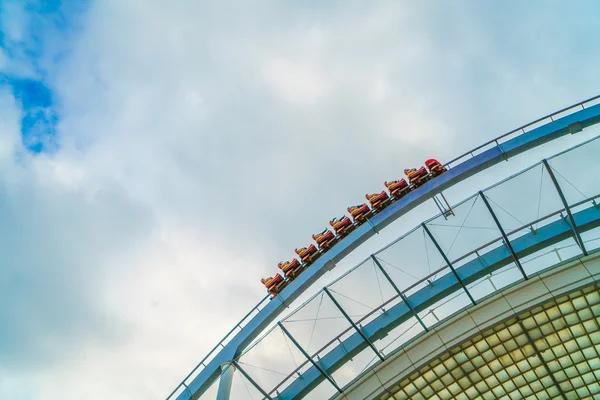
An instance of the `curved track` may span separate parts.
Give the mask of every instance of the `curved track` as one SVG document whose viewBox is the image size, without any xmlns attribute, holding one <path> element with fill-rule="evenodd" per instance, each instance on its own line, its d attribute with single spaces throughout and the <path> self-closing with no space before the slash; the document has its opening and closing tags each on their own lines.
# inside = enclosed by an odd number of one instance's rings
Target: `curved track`
<svg viewBox="0 0 600 400">
<path fill-rule="evenodd" d="M 180 400 L 197 399 L 217 379 L 222 365 L 234 360 L 272 323 L 277 320 L 280 313 L 328 270 L 334 268 L 335 264 L 380 230 L 410 210 L 444 190 L 469 177 L 504 160 L 565 135 L 578 132 L 585 128 L 600 122 L 600 104 L 590 105 L 598 100 L 600 96 L 592 98 L 542 118 L 499 137 L 453 160 L 446 165 L 449 171 L 420 187 L 374 216 L 369 222 L 359 227 L 322 256 L 281 292 L 279 296 L 271 301 L 266 297 L 241 321 L 230 332 L 167 398 Z M 514 245 L 499 247 L 457 268 L 456 273 L 445 275 L 436 281 L 436 286 L 427 286 L 410 296 L 409 301 L 399 303 L 368 323 L 344 340 L 337 350 L 330 351 L 315 364 L 278 394 L 279 399 L 289 399 L 303 396 L 329 376 L 322 371 L 333 372 L 348 359 L 404 321 L 445 296 L 462 288 L 467 284 L 514 261 L 516 257 L 524 256 L 573 234 L 572 230 L 562 219 L 551 223 L 534 233 L 525 234 L 510 242 Z M 594 205 L 574 212 L 570 218 L 582 232 L 600 226 L 600 210 Z"/>
</svg>

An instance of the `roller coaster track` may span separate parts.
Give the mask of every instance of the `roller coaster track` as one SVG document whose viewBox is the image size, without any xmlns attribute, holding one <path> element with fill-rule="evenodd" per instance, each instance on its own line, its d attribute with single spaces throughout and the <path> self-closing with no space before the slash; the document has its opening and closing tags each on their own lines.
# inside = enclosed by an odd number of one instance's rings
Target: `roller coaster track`
<svg viewBox="0 0 600 400">
<path fill-rule="evenodd" d="M 325 253 L 291 283 L 272 301 L 267 295 L 234 327 L 188 375 L 167 398 L 181 400 L 198 399 L 219 376 L 222 365 L 234 360 L 300 295 L 338 262 L 371 237 L 404 214 L 446 189 L 496 164 L 548 142 L 566 135 L 575 133 L 600 122 L 600 96 L 596 96 L 543 117 L 489 141 L 447 163 L 447 172 L 419 187 L 374 216 Z M 320 359 L 319 366 L 315 364 L 304 372 L 301 379 L 296 379 L 280 392 L 270 391 L 268 398 L 277 393 L 279 399 L 289 399 L 302 397 L 328 376 L 320 369 L 330 372 L 341 366 L 344 362 L 403 321 L 449 294 L 493 271 L 504 266 L 516 257 L 529 254 L 573 234 L 571 229 L 562 219 L 547 225 L 534 234 L 526 234 L 511 242 L 513 247 L 499 247 L 463 265 L 453 274 L 447 274 L 436 281 L 436 285 L 422 288 L 405 301 L 396 305 L 370 322 Z M 600 210 L 594 205 L 574 213 L 571 219 L 582 232 L 600 226 Z"/>
</svg>

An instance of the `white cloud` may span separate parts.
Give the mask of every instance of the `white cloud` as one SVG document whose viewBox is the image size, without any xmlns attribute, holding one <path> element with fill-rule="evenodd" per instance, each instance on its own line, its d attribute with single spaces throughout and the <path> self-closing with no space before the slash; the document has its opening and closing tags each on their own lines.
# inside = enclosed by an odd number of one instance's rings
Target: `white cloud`
<svg viewBox="0 0 600 400">
<path fill-rule="evenodd" d="M 273 2 L 262 5 L 230 4 L 101 1 L 92 3 L 80 32 L 71 38 L 71 51 L 59 64 L 43 59 L 60 107 L 60 150 L 53 155 L 27 156 L 22 150 L 18 128 L 20 112 L 9 95 L 1 96 L 0 162 L 7 173 L 0 177 L 4 238 L 2 258 L 23 281 L 22 288 L 13 287 L 13 308 L 1 315 L 12 319 L 11 339 L 27 341 L 29 352 L 15 346 L 0 354 L 0 397 L 17 398 L 16 391 L 33 390 L 31 397 L 105 399 L 162 398 L 262 295 L 259 277 L 276 272 L 277 261 L 288 257 L 348 206 L 363 200 L 365 192 L 381 190 L 383 181 L 398 177 L 402 168 L 419 164 L 433 153 L 442 161 L 518 124 L 593 94 L 598 58 L 592 51 L 578 54 L 579 64 L 556 56 L 560 49 L 567 52 L 584 37 L 593 38 L 596 24 L 574 20 L 572 28 L 554 31 L 550 22 L 538 26 L 539 36 L 523 37 L 538 9 L 514 16 L 480 6 L 381 4 L 374 8 L 344 3 L 319 8 Z M 34 350 L 45 362 L 22 368 Z M 556 8 L 549 21 L 562 21 L 565 11 Z M 548 43 L 538 41 L 543 32 L 548 36 Z M 505 32 L 508 21 L 514 32 Z"/>
<path fill-rule="evenodd" d="M 277 58 L 267 61 L 263 71 L 263 78 L 273 91 L 284 100 L 294 104 L 307 105 L 314 105 L 330 91 L 326 77 L 321 76 L 315 69 L 301 63 L 281 58 Z"/>
</svg>

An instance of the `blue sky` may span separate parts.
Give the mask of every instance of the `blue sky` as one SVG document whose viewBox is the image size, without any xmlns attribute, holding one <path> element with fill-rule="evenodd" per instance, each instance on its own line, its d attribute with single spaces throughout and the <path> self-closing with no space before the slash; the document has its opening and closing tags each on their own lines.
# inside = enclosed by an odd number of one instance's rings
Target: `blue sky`
<svg viewBox="0 0 600 400">
<path fill-rule="evenodd" d="M 259 279 L 274 272 L 279 260 L 292 258 L 294 248 L 309 244 L 311 234 L 323 230 L 329 220 L 363 199 L 366 192 L 381 191 L 385 180 L 397 179 L 404 168 L 418 165 L 431 156 L 444 161 L 514 127 L 600 92 L 598 2 L 521 1 L 409 2 L 330 2 L 321 7 L 269 1 L 251 5 L 242 1 L 78 1 L 28 2 L 0 0 L 0 266 L 0 399 L 161 399 L 263 294 Z M 544 152 L 503 164 L 502 169 L 472 180 L 473 187 L 452 195 L 451 202 L 538 160 Z M 376 248 L 437 211 L 433 204 L 418 210 L 377 237 Z M 565 144 L 545 150 L 549 155 Z"/>
<path fill-rule="evenodd" d="M 2 29 L 0 33 L 0 47 L 9 66 L 0 76 L 0 84 L 8 86 L 11 90 L 15 99 L 20 103 L 23 113 L 21 124 L 22 139 L 25 146 L 30 152 L 55 151 L 59 142 L 56 128 L 60 118 L 60 106 L 48 78 L 52 69 L 57 68 L 69 50 L 69 42 L 72 37 L 85 2 L 78 2 L 78 8 L 65 6 L 61 0 L 45 1 L 20 1 L 6 0 L 1 3 L 2 17 Z"/>
</svg>

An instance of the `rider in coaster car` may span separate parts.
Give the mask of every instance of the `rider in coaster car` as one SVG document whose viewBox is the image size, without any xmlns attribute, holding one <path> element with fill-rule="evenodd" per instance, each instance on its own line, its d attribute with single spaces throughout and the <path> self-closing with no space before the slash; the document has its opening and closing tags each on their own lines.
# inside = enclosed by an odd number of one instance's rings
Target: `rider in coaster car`
<svg viewBox="0 0 600 400">
<path fill-rule="evenodd" d="M 366 194 L 366 198 L 370 203 L 373 208 L 377 208 L 380 209 L 383 204 L 389 197 L 387 193 L 388 192 L 382 191 L 381 193 L 371 194 L 372 195 Z"/>
<path fill-rule="evenodd" d="M 330 241 L 334 239 L 335 235 L 330 230 L 326 228 L 325 230 L 320 233 L 316 234 L 313 234 L 312 237 L 316 242 L 319 246 L 320 248 L 324 248 L 328 247 Z"/>
<path fill-rule="evenodd" d="M 295 258 L 291 260 L 293 261 L 283 261 L 278 264 L 278 268 L 282 270 L 287 276 L 288 272 L 292 272 L 299 267 L 300 267 L 300 265 L 299 261 Z"/>
<path fill-rule="evenodd" d="M 367 214 L 371 211 L 370 210 L 366 203 L 360 205 L 348 207 L 348 211 L 354 219 L 354 221 L 360 223 L 364 222 L 365 216 Z"/>
<path fill-rule="evenodd" d="M 338 219 L 339 218 L 334 218 L 334 219 L 330 221 L 330 224 L 339 235 L 344 234 L 347 229 L 352 226 L 352 222 L 349 217 L 348 217 L 344 215 Z"/>
<path fill-rule="evenodd" d="M 442 165 L 441 163 L 434 159 L 428 159 L 425 163 L 426 166 L 434 176 L 436 176 L 442 173 L 447 171 L 447 168 Z"/>
<path fill-rule="evenodd" d="M 308 247 L 304 247 L 299 249 L 295 249 L 296 254 L 301 258 L 304 263 L 308 263 L 311 261 L 311 257 L 316 254 L 317 254 L 317 249 L 315 245 L 311 243 Z"/>
<path fill-rule="evenodd" d="M 404 172 L 409 179 L 409 180 L 413 185 L 418 186 L 423 183 L 426 178 L 428 177 L 428 173 L 424 166 L 418 169 L 418 170 L 414 168 L 409 169 L 405 169 Z"/>
</svg>

